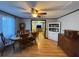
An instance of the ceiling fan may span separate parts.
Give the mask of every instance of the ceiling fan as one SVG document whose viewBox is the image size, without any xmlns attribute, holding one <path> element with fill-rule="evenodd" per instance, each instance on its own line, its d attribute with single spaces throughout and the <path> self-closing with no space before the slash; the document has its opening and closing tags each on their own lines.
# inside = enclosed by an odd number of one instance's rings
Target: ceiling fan
<svg viewBox="0 0 79 59">
<path fill-rule="evenodd" d="M 31 12 L 33 17 L 41 17 L 41 15 L 46 15 L 48 13 L 44 12 L 39 13 L 39 10 L 32 8 L 31 7 Z"/>
</svg>

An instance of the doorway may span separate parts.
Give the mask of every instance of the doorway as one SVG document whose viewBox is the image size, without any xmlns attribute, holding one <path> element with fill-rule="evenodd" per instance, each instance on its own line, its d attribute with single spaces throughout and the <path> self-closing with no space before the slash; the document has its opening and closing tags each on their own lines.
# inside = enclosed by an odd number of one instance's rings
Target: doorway
<svg viewBox="0 0 79 59">
<path fill-rule="evenodd" d="M 46 21 L 44 20 L 32 20 L 31 23 L 32 24 L 31 27 L 31 31 L 34 32 L 42 32 L 45 38 L 46 36 Z"/>
</svg>

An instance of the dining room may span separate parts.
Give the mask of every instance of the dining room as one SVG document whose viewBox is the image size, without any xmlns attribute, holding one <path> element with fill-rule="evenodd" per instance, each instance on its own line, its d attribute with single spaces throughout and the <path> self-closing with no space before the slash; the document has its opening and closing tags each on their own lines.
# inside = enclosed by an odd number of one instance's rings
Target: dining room
<svg viewBox="0 0 79 59">
<path fill-rule="evenodd" d="M 74 57 L 79 56 L 79 2 L 77 1 L 0 1 L 0 57 L 37 57 L 41 56 L 52 57 L 59 57 L 76 56 Z"/>
</svg>

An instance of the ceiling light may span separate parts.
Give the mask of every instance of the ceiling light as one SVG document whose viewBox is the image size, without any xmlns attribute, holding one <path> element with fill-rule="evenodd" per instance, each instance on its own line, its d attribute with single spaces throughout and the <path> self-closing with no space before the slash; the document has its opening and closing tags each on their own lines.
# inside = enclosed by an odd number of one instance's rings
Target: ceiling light
<svg viewBox="0 0 79 59">
<path fill-rule="evenodd" d="M 33 17 L 37 17 L 37 14 L 32 14 Z"/>
</svg>

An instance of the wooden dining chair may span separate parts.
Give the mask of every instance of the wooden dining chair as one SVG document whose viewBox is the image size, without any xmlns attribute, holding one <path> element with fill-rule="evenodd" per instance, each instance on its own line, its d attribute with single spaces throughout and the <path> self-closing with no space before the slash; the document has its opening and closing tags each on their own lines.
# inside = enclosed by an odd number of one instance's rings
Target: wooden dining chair
<svg viewBox="0 0 79 59">
<path fill-rule="evenodd" d="M 6 39 L 3 34 L 2 32 L 0 35 L 0 37 L 2 42 L 1 43 L 0 49 L 3 50 L 1 52 L 1 56 L 3 56 L 4 52 L 7 47 L 12 46 L 14 51 L 15 49 L 14 44 L 15 42 L 10 39 Z"/>
</svg>

